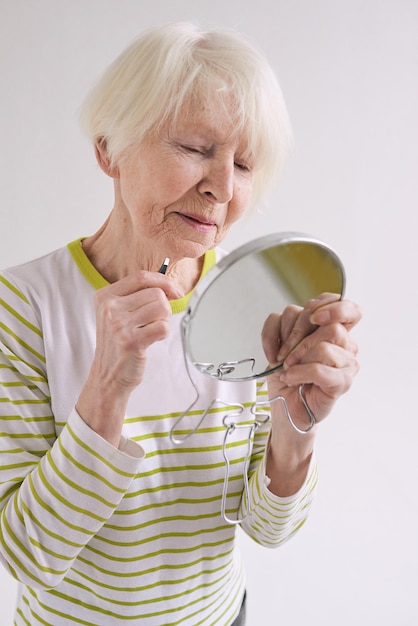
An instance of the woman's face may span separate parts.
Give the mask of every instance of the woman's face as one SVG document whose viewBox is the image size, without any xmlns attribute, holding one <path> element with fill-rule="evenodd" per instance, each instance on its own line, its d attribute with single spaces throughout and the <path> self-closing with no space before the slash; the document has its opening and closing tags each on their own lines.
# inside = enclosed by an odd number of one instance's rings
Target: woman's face
<svg viewBox="0 0 418 626">
<path fill-rule="evenodd" d="M 149 137 L 137 147 L 119 164 L 116 188 L 116 207 L 121 212 L 135 242 L 144 251 L 158 251 L 162 257 L 168 256 L 174 260 L 186 257 L 197 258 L 223 240 L 232 224 L 242 216 L 249 202 L 252 190 L 252 163 L 243 158 L 245 145 L 240 137 L 235 136 L 233 125 L 224 111 L 204 107 L 186 111 L 174 124 L 168 125 L 160 132 Z"/>
</svg>

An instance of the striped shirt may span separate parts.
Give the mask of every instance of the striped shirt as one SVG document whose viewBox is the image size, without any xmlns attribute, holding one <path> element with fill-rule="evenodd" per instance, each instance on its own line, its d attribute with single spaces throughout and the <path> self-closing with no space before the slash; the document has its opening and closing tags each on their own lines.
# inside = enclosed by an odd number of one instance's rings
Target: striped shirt
<svg viewBox="0 0 418 626">
<path fill-rule="evenodd" d="M 20 582 L 15 621 L 16 626 L 117 625 L 230 625 L 238 614 L 245 588 L 245 576 L 235 538 L 238 525 L 227 523 L 221 514 L 226 467 L 223 449 L 230 463 L 224 510 L 232 520 L 248 512 L 240 527 L 263 546 L 274 547 L 289 539 L 306 520 L 316 482 L 316 465 L 312 462 L 305 484 L 295 496 L 280 499 L 269 491 L 264 462 L 269 425 L 258 428 L 250 439 L 256 398 L 267 399 L 263 383 L 254 381 L 234 383 L 214 380 L 196 370 L 191 373 L 200 396 L 194 405 L 195 390 L 186 373 L 181 337 L 181 321 L 190 295 L 172 303 L 170 337 L 149 347 L 145 379 L 130 397 L 119 450 L 88 427 L 74 408 L 93 359 L 95 340 L 94 291 L 107 284 L 85 256 L 79 240 L 64 248 L 0 274 L 0 560 L 8 572 Z M 211 408 L 197 430 L 177 446 L 169 434 L 178 418 L 190 409 L 179 425 L 181 437 L 193 430 L 210 404 Z M 241 425 L 225 437 L 223 420 L 227 414 Z M 243 474 L 246 457 L 251 451 L 248 494 L 244 488 Z M 216 262 L 216 251 L 206 253 L 203 274 Z"/>
</svg>

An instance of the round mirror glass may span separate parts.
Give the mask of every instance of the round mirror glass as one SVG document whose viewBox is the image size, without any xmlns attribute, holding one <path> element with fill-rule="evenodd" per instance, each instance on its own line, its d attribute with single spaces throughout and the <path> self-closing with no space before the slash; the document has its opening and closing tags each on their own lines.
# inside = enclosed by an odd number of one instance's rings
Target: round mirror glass
<svg viewBox="0 0 418 626">
<path fill-rule="evenodd" d="M 276 233 L 259 238 L 242 246 L 223 258 L 209 271 L 196 288 L 191 298 L 183 323 L 183 342 L 186 356 L 201 372 L 220 379 L 233 381 L 246 380 L 267 375 L 278 368 L 269 368 L 261 342 L 261 334 L 264 323 L 271 312 L 281 313 L 288 305 L 304 306 L 307 302 L 325 292 L 332 292 L 343 296 L 345 285 L 345 273 L 342 263 L 337 255 L 328 245 L 310 236 L 297 233 Z"/>
</svg>

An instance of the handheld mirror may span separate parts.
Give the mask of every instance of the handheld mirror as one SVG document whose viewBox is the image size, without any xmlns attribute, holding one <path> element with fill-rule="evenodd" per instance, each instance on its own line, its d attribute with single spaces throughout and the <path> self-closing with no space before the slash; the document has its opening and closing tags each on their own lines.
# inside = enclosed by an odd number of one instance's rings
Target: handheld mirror
<svg viewBox="0 0 418 626">
<path fill-rule="evenodd" d="M 269 368 L 261 342 L 261 334 L 264 323 L 271 312 L 280 313 L 289 305 L 305 306 L 307 302 L 325 292 L 338 293 L 342 298 L 345 287 L 345 272 L 341 261 L 335 252 L 325 243 L 308 235 L 289 232 L 272 234 L 250 241 L 224 257 L 208 272 L 197 286 L 191 298 L 183 323 L 183 341 L 185 353 L 198 370 L 212 377 L 232 381 L 241 381 L 265 376 L 279 367 Z"/>
</svg>

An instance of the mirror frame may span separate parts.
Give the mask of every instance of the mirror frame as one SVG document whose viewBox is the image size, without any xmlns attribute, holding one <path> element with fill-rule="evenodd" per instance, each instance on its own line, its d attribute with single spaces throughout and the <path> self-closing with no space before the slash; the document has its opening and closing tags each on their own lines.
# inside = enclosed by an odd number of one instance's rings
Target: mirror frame
<svg viewBox="0 0 418 626">
<path fill-rule="evenodd" d="M 182 339 L 186 362 L 187 358 L 199 372 L 222 381 L 235 382 L 246 381 L 264 377 L 281 368 L 281 363 L 269 369 L 254 373 L 250 376 L 227 378 L 218 373 L 200 368 L 192 358 L 190 336 L 193 329 L 193 321 L 198 311 L 201 299 L 215 282 L 232 266 L 244 258 L 267 249 L 291 243 L 309 243 L 326 250 L 334 260 L 341 274 L 341 287 L 340 298 L 344 297 L 346 282 L 346 275 L 344 267 L 340 258 L 333 248 L 318 238 L 302 233 L 290 231 L 268 234 L 250 241 L 237 248 L 220 259 L 197 284 L 190 298 L 182 323 Z"/>
</svg>

